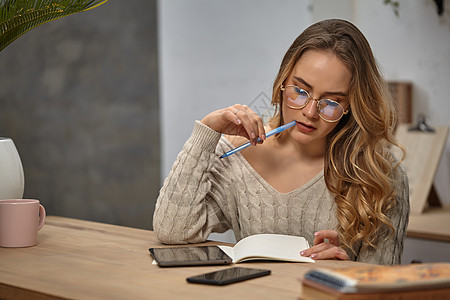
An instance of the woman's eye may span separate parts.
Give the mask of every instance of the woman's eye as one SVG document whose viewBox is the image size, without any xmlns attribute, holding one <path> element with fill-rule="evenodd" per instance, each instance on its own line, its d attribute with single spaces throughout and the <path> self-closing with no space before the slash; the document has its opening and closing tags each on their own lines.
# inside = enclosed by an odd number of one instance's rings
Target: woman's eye
<svg viewBox="0 0 450 300">
<path fill-rule="evenodd" d="M 305 96 L 309 95 L 308 94 L 306 91 L 298 87 L 295 87 L 295 92 L 300 95 Z"/>
<path fill-rule="evenodd" d="M 294 90 L 295 92 L 300 94 L 300 92 L 301 94 L 303 90 L 296 86 L 295 85 Z"/>
</svg>

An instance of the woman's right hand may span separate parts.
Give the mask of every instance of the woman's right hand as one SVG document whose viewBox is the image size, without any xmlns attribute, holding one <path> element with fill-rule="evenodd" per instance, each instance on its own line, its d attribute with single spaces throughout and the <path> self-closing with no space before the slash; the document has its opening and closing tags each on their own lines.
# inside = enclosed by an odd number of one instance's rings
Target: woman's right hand
<svg viewBox="0 0 450 300">
<path fill-rule="evenodd" d="M 252 145 L 256 145 L 258 136 L 263 142 L 265 139 L 265 131 L 262 119 L 246 105 L 235 104 L 235 105 L 209 113 L 200 121 L 205 125 L 218 132 L 228 135 L 242 136 L 250 140 Z"/>
</svg>

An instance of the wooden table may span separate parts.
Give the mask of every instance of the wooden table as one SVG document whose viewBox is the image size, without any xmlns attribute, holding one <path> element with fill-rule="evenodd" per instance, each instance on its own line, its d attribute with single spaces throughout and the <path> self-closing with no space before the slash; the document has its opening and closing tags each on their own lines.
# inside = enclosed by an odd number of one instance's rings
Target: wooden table
<svg viewBox="0 0 450 300">
<path fill-rule="evenodd" d="M 0 299 L 135 299 L 249 299 L 298 299 L 301 294 L 301 287 L 298 280 L 308 270 L 314 267 L 335 267 L 352 266 L 359 263 L 339 261 L 319 261 L 315 263 L 257 262 L 238 264 L 244 267 L 266 268 L 272 270 L 272 275 L 224 286 L 211 286 L 186 283 L 186 277 L 230 267 L 224 266 L 184 267 L 180 268 L 162 268 L 152 264 L 152 259 L 148 251 L 148 247 L 163 246 L 151 231 L 53 216 L 48 216 L 45 224 L 39 233 L 37 246 L 26 248 L 0 248 Z"/>
<path fill-rule="evenodd" d="M 411 214 L 409 221 L 407 232 L 407 236 L 417 238 L 433 240 L 446 242 L 450 242 L 450 205 L 447 204 L 441 207 L 432 207 L 426 210 L 421 214 Z"/>
</svg>

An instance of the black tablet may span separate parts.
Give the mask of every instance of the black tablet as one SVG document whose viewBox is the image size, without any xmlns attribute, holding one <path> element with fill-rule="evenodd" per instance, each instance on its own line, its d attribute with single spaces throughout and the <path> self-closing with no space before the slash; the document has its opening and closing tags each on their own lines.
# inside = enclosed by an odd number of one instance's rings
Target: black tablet
<svg viewBox="0 0 450 300">
<path fill-rule="evenodd" d="M 177 247 L 155 248 L 150 248 L 149 251 L 160 267 L 188 266 L 203 265 L 223 265 L 232 263 L 232 259 L 217 246 L 189 246 L 187 247 Z"/>
</svg>

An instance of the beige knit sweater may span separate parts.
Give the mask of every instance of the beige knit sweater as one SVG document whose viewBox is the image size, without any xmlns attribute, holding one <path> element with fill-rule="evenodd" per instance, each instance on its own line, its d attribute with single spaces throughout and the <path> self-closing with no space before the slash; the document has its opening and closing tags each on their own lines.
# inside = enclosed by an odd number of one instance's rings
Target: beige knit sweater
<svg viewBox="0 0 450 300">
<path fill-rule="evenodd" d="M 235 147 L 218 133 L 197 121 L 194 126 L 193 133 L 185 144 L 160 192 L 155 209 L 153 225 L 158 238 L 164 243 L 171 244 L 196 243 L 205 241 L 211 232 L 224 232 L 232 228 L 237 240 L 254 234 L 265 233 L 272 233 L 304 236 L 312 246 L 315 231 L 326 229 L 337 229 L 336 207 L 331 194 L 327 189 L 322 171 L 302 187 L 288 193 L 280 193 L 268 184 L 251 166 L 240 153 L 219 160 L 220 155 Z M 359 246 L 356 255 L 348 253 L 352 260 L 380 264 L 396 264 L 400 262 L 409 214 L 408 188 L 406 175 L 400 169 L 398 191 L 398 206 L 389 214 L 396 231 L 394 235 L 378 245 L 378 249 L 370 249 Z"/>
</svg>

